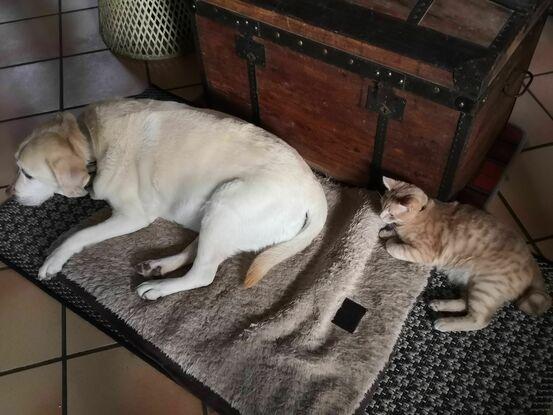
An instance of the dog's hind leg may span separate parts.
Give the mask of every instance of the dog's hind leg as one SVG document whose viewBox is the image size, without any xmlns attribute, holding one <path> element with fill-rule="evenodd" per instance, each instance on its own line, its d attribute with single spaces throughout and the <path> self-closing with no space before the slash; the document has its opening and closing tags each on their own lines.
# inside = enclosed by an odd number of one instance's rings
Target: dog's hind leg
<svg viewBox="0 0 553 415">
<path fill-rule="evenodd" d="M 148 260 L 137 264 L 135 268 L 138 274 L 146 277 L 149 276 L 159 276 L 164 275 L 186 265 L 193 263 L 197 253 L 198 245 L 198 238 L 197 238 L 192 242 L 182 251 L 178 254 L 158 259 Z"/>
<path fill-rule="evenodd" d="M 281 189 L 276 186 L 271 188 L 262 180 L 246 182 L 236 179 L 222 184 L 214 193 L 205 206 L 205 211 L 201 222 L 196 259 L 190 269 L 183 277 L 148 281 L 140 285 L 137 289 L 138 294 L 143 298 L 151 300 L 178 292 L 206 286 L 213 282 L 219 264 L 229 257 L 241 251 L 255 251 L 270 245 L 291 239 L 299 232 L 305 222 L 306 211 L 284 198 Z"/>
<path fill-rule="evenodd" d="M 232 202 L 239 200 L 241 185 L 239 181 L 231 181 L 220 186 L 206 205 L 205 213 L 201 223 L 200 232 L 197 242 L 197 250 L 196 257 L 191 268 L 184 276 L 177 278 L 158 279 L 144 282 L 137 287 L 137 294 L 144 299 L 153 300 L 178 292 L 206 286 L 213 282 L 219 264 L 237 251 L 235 244 L 236 235 L 239 234 L 240 217 L 235 214 L 243 209 L 236 210 L 236 205 Z"/>
<path fill-rule="evenodd" d="M 211 284 L 214 280 L 217 269 L 220 263 L 223 259 L 220 257 L 212 256 L 211 253 L 201 254 L 201 244 L 198 250 L 198 255 L 191 268 L 183 277 L 162 279 L 146 281 L 137 287 L 137 292 L 139 296 L 145 299 L 152 300 L 178 292 L 206 286 Z"/>
</svg>

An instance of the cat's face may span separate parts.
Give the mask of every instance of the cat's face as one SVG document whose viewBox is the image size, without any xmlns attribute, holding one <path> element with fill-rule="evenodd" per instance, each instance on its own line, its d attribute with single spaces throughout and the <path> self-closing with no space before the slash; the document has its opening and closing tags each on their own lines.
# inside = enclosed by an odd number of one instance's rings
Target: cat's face
<svg viewBox="0 0 553 415">
<path fill-rule="evenodd" d="M 403 224 L 408 223 L 413 220 L 426 205 L 428 202 L 428 197 L 421 189 L 411 184 L 385 177 L 384 176 L 383 181 L 387 190 L 382 198 L 382 210 L 380 216 L 383 221 L 388 224 Z"/>
</svg>

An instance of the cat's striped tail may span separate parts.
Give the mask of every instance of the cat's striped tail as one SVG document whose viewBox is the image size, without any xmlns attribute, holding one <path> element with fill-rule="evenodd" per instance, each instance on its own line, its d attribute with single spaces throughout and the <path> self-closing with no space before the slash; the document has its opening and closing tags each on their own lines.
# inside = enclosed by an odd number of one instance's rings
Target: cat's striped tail
<svg viewBox="0 0 553 415">
<path fill-rule="evenodd" d="M 517 302 L 517 305 L 521 310 L 530 315 L 540 315 L 548 311 L 552 304 L 552 297 L 547 293 L 542 274 L 538 266 L 534 263 L 533 279 L 530 285 Z"/>
</svg>

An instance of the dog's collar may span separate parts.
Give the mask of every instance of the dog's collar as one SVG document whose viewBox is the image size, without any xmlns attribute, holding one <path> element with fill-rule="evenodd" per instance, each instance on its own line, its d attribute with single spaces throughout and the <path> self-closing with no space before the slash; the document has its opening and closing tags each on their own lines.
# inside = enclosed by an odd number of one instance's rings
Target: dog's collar
<svg viewBox="0 0 553 415">
<path fill-rule="evenodd" d="M 89 175 L 89 179 L 87 183 L 84 188 L 89 193 L 91 189 L 97 172 L 97 165 L 96 161 L 91 161 L 93 162 L 90 162 L 86 165 L 87 171 Z"/>
<path fill-rule="evenodd" d="M 90 193 L 94 180 L 96 176 L 97 168 L 97 164 L 96 159 L 87 163 L 86 168 L 89 175 L 89 179 L 87 183 L 84 187 L 85 190 Z M 89 155 L 92 156 L 93 151 L 92 144 L 91 135 L 89 130 L 85 123 L 83 122 L 82 117 L 79 117 L 78 122 L 78 126 L 81 133 L 85 138 L 87 142 L 89 149 Z"/>
</svg>

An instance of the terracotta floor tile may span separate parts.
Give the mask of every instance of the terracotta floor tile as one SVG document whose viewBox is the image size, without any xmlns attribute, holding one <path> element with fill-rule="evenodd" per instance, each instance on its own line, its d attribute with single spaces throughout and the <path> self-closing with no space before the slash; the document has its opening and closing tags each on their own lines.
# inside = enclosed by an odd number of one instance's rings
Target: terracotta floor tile
<svg viewBox="0 0 553 415">
<path fill-rule="evenodd" d="M 66 13 L 62 15 L 63 52 L 64 56 L 79 53 L 92 51 L 96 50 L 105 49 L 106 47 L 100 35 L 98 17 L 98 9 L 89 9 L 70 13 Z"/>
<path fill-rule="evenodd" d="M 0 274 L 0 330 L 2 341 L 0 341 L 0 372 L 15 368 L 58 357 L 61 353 L 61 305 L 21 276 L 12 270 L 2 270 Z"/>
<path fill-rule="evenodd" d="M 59 64 L 58 60 L 50 61 L 18 66 L 0 70 L 0 121 L 7 119 L 35 114 L 48 111 L 57 110 L 59 107 Z"/>
<path fill-rule="evenodd" d="M 68 58 L 64 58 L 64 99 L 66 107 L 81 105 L 113 97 L 122 97 L 142 92 L 147 86 L 147 80 L 145 63 L 141 61 L 119 58 L 108 51 L 103 51 Z"/>
<path fill-rule="evenodd" d="M 553 146 L 520 153 L 508 171 L 505 179 L 501 185 L 500 190 L 507 200 L 532 237 L 535 239 L 553 234 L 553 194 L 550 180 L 553 176 Z"/>
<path fill-rule="evenodd" d="M 98 5 L 98 0 L 61 0 L 61 10 L 65 12 L 65 11 L 76 10 L 90 7 L 94 7 Z"/>
<path fill-rule="evenodd" d="M 158 372 L 123 348 L 118 348 L 112 350 L 100 352 L 77 358 L 68 360 L 68 413 L 72 415 L 117 415 L 121 414 L 144 415 L 160 414 L 183 415 L 202 415 L 202 402 L 185 390 Z"/>
<path fill-rule="evenodd" d="M 0 67 L 25 63 L 40 60 L 59 57 L 59 42 L 58 33 L 59 25 L 57 16 L 50 16 L 0 25 L 0 60 Z"/>
<path fill-rule="evenodd" d="M 0 414 L 7 415 L 60 415 L 62 412 L 61 408 L 62 400 L 62 367 L 60 362 L 0 377 Z"/>
<path fill-rule="evenodd" d="M 553 17 L 549 16 L 542 33 L 536 50 L 533 57 L 529 70 L 535 74 L 551 71 L 553 71 Z"/>
<path fill-rule="evenodd" d="M 28 18 L 50 14 L 57 13 L 59 8 L 58 4 L 58 0 L 2 0 L 0 10 L 0 23 L 2 23 L 14 20 Z"/>
<path fill-rule="evenodd" d="M 553 73 L 550 74 L 539 76 L 535 78 L 530 88 L 531 91 L 534 95 L 545 108 L 553 118 Z M 548 141 L 553 141 L 553 132 L 550 128 L 547 132 L 548 132 L 550 140 Z M 553 48 L 550 53 L 553 55 Z"/>
<path fill-rule="evenodd" d="M 74 313 L 67 309 L 66 322 L 67 353 L 71 354 L 115 343 L 114 340 Z"/>
<path fill-rule="evenodd" d="M 5 189 L 0 189 L 0 204 L 1 204 L 8 199 L 7 195 L 4 190 Z"/>
<path fill-rule="evenodd" d="M 528 92 L 518 98 L 515 105 L 509 121 L 510 122 L 520 127 L 526 133 L 526 147 L 530 147 L 547 143 L 553 141 L 553 119 L 542 109 L 534 98 Z"/>
</svg>

